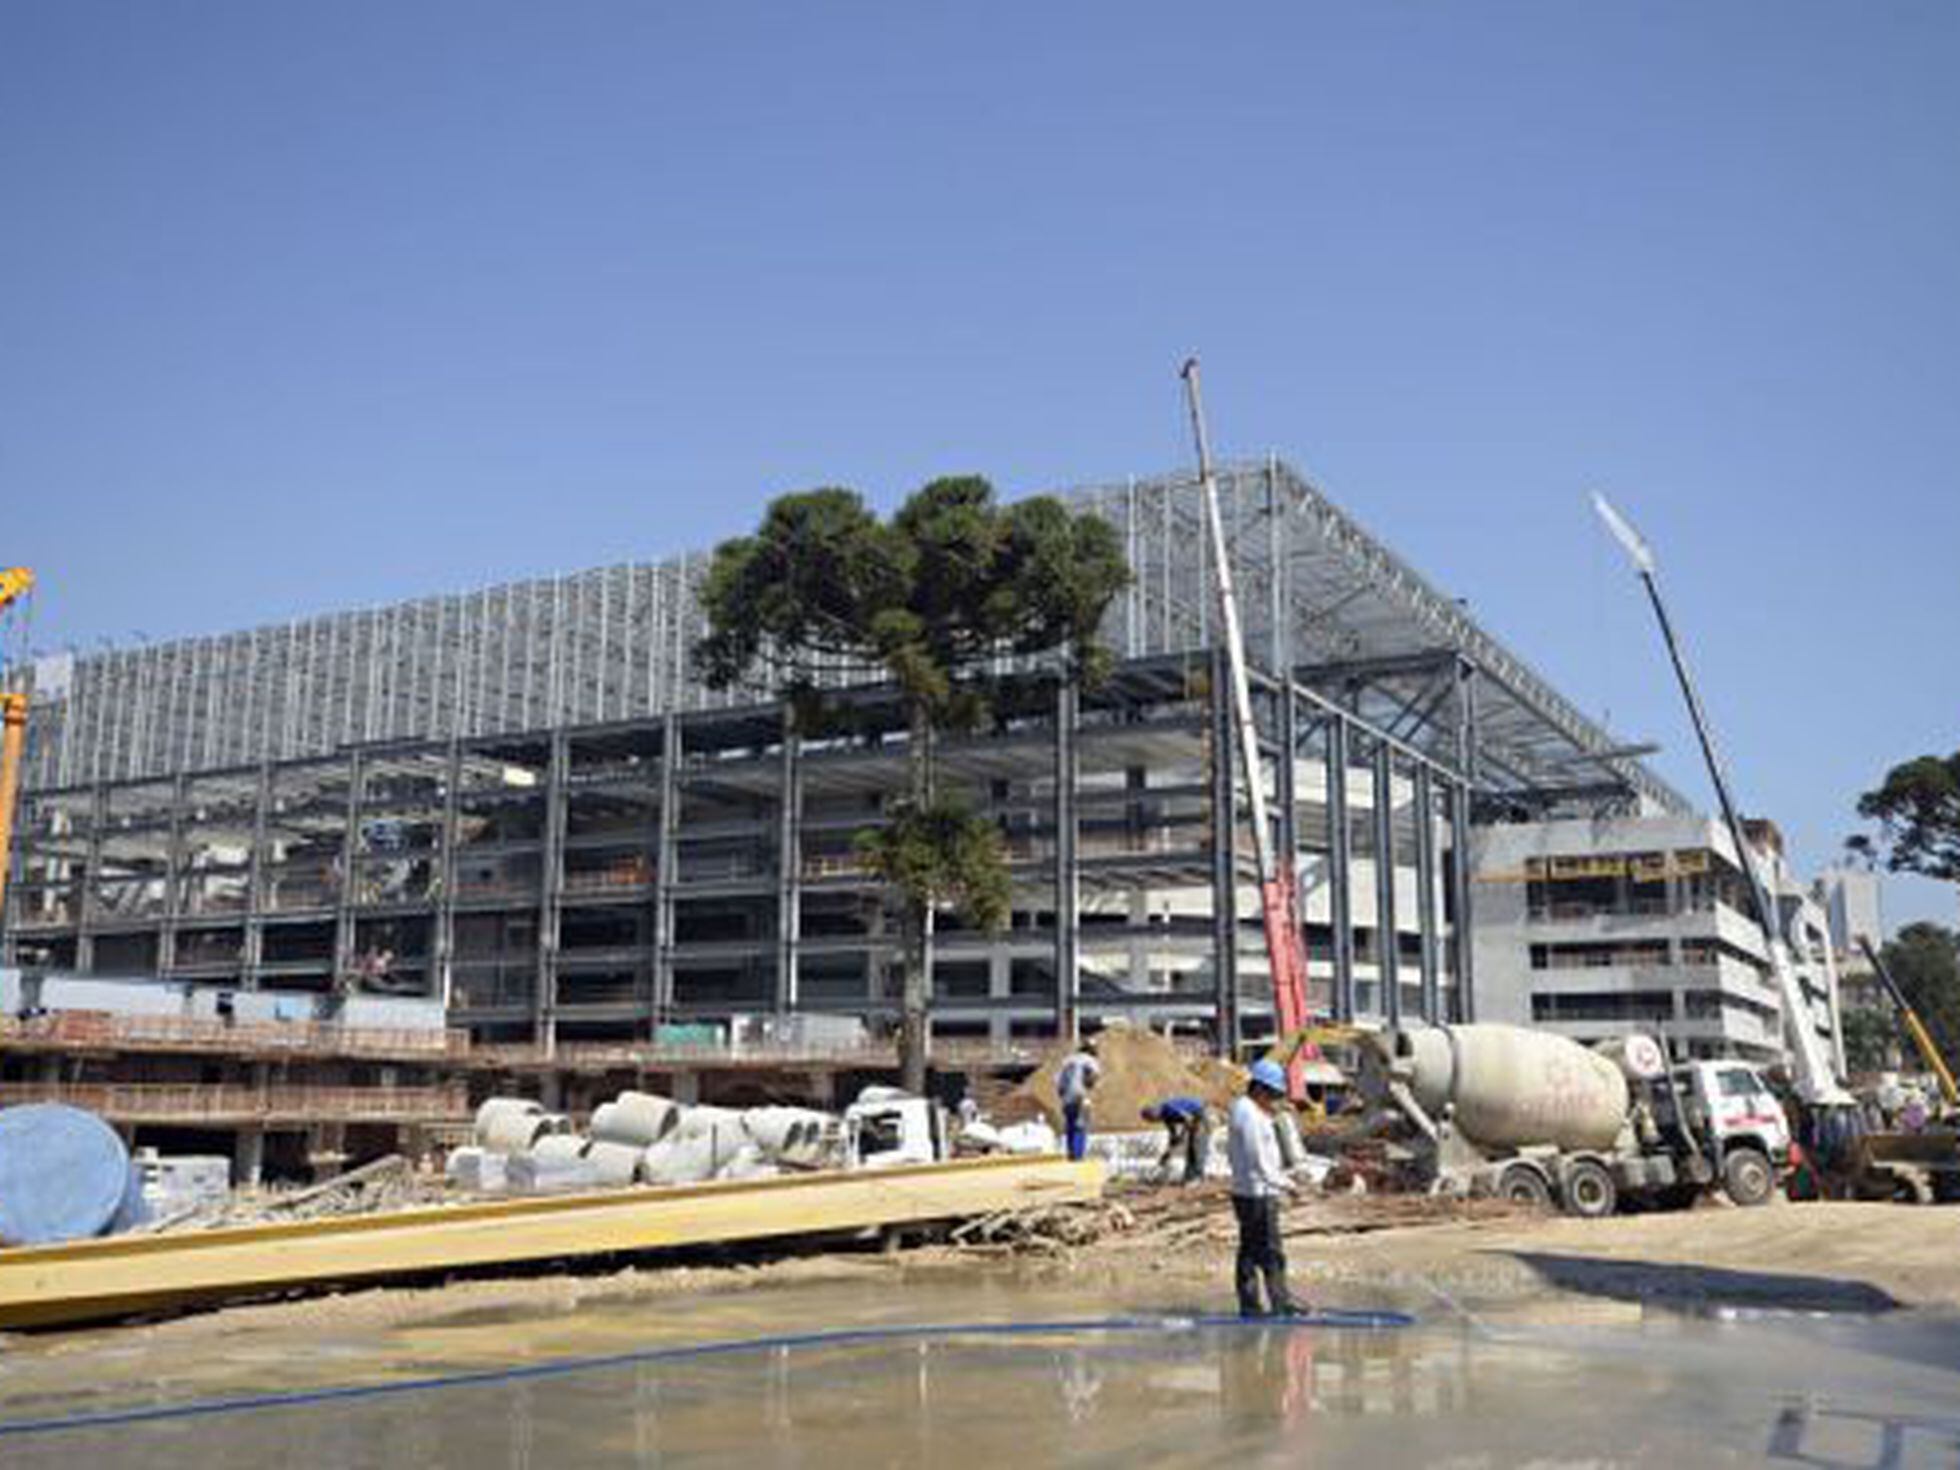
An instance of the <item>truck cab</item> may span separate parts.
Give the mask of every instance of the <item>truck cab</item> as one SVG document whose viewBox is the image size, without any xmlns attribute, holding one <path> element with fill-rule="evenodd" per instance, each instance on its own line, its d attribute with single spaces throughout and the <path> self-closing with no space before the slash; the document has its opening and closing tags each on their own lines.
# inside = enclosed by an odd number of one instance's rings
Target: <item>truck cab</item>
<svg viewBox="0 0 1960 1470">
<path fill-rule="evenodd" d="M 1787 1111 L 1760 1072 L 1746 1061 L 1729 1058 L 1691 1062 L 1676 1070 L 1677 1086 L 1685 1086 L 1691 1109 L 1699 1114 L 1708 1147 L 1713 1154 L 1725 1189 L 1738 1204 L 1758 1204 L 1773 1194 L 1781 1169 L 1788 1159 L 1793 1136 Z"/>
<path fill-rule="evenodd" d="M 847 1167 L 869 1169 L 938 1162 L 950 1156 L 944 1111 L 934 1101 L 885 1087 L 869 1087 L 843 1113 Z"/>
</svg>

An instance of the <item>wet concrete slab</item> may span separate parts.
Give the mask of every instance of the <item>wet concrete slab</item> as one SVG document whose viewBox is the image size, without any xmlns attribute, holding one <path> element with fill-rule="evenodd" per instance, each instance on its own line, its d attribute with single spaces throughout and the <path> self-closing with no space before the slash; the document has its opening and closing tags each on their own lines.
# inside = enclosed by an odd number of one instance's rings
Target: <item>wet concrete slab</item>
<svg viewBox="0 0 1960 1470">
<path fill-rule="evenodd" d="M 1849 1466 L 1960 1465 L 1960 1319 L 1931 1313 L 1807 1314 L 1714 1307 L 1692 1316 L 1604 1301 L 1561 1322 L 1488 1320 L 1422 1301 L 1414 1328 L 1373 1331 L 1193 1321 L 1219 1304 L 1150 1293 L 1107 1294 L 1006 1277 L 886 1287 L 834 1281 L 529 1312 L 467 1310 L 364 1333 L 275 1332 L 177 1342 L 100 1335 L 11 1346 L 0 1358 L 0 1464 L 11 1470 L 97 1466 L 554 1466 L 743 1463 L 754 1465 L 1042 1464 L 1482 1466 L 1779 1464 Z M 1056 1325 L 1114 1316 L 1130 1320 L 1119 1329 Z M 887 1337 L 820 1340 L 836 1330 L 891 1332 Z M 1389 1305 L 1357 1295 L 1341 1306 Z"/>
</svg>

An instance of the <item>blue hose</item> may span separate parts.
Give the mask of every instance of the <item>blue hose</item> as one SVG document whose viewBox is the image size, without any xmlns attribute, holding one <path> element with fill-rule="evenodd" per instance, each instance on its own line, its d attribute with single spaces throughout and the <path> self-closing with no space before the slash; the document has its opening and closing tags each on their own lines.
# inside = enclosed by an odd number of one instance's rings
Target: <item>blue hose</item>
<svg viewBox="0 0 1960 1470">
<path fill-rule="evenodd" d="M 837 1347 L 939 1338 L 1006 1338 L 1085 1333 L 1166 1333 L 1198 1330 L 1308 1328 L 1381 1331 L 1411 1327 L 1416 1319 L 1399 1312 L 1325 1310 L 1299 1316 L 1261 1319 L 1219 1315 L 1137 1316 L 1021 1322 L 904 1325 L 848 1328 L 643 1349 L 609 1355 L 556 1359 L 518 1366 L 386 1382 L 237 1396 L 46 1418 L 0 1421 L 0 1438 L 67 1432 L 342 1402 L 429 1391 L 550 1378 L 627 1366 L 684 1361 L 783 1349 Z"/>
</svg>

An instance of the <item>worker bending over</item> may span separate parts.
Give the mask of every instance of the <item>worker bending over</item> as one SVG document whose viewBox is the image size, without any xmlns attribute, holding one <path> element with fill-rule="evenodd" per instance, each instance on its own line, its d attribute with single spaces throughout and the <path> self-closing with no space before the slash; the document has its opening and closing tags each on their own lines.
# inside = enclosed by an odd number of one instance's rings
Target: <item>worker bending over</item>
<svg viewBox="0 0 1960 1470">
<path fill-rule="evenodd" d="M 1293 1297 L 1288 1289 L 1279 1215 L 1280 1197 L 1294 1193 L 1295 1185 L 1284 1171 L 1274 1115 L 1286 1090 L 1286 1075 L 1277 1063 L 1263 1059 L 1252 1064 L 1246 1093 L 1234 1101 L 1229 1114 L 1228 1149 L 1232 1175 L 1232 1200 L 1239 1233 L 1235 1281 L 1241 1316 L 1290 1315 L 1308 1312 L 1309 1306 Z M 1268 1307 L 1262 1310 L 1259 1286 L 1263 1276 Z"/>
<path fill-rule="evenodd" d="M 1056 1088 L 1062 1110 L 1068 1158 L 1081 1161 L 1086 1153 L 1090 1112 L 1090 1094 L 1100 1077 L 1101 1069 L 1096 1057 L 1097 1041 L 1088 1037 L 1063 1062 L 1056 1076 Z"/>
<path fill-rule="evenodd" d="M 1203 1180 L 1211 1139 L 1211 1119 L 1205 1103 L 1197 1098 L 1181 1094 L 1141 1108 L 1141 1116 L 1146 1122 L 1161 1123 L 1166 1130 L 1167 1142 L 1160 1164 L 1161 1171 L 1168 1179 L 1181 1159 L 1180 1182 L 1187 1185 Z"/>
</svg>

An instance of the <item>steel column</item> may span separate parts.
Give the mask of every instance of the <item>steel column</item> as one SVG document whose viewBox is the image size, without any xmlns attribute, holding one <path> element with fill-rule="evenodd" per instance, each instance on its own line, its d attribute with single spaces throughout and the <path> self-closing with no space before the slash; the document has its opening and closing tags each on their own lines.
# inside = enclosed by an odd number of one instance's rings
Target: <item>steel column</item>
<svg viewBox="0 0 1960 1470">
<path fill-rule="evenodd" d="M 1372 761 L 1373 813 L 1375 842 L 1376 909 L 1375 950 L 1379 1010 L 1390 1026 L 1399 1026 L 1402 1016 L 1399 973 L 1399 933 L 1397 921 L 1395 885 L 1396 875 L 1394 824 L 1394 765 L 1390 745 L 1378 741 Z"/>
<path fill-rule="evenodd" d="M 561 729 L 551 734 L 544 792 L 545 807 L 536 980 L 537 991 L 534 1008 L 538 1038 L 548 1056 L 555 1053 L 558 1003 L 557 988 L 569 772 L 569 739 Z"/>
<path fill-rule="evenodd" d="M 102 839 L 107 821 L 107 789 L 98 783 L 91 792 L 90 813 L 90 829 L 87 837 L 85 863 L 77 922 L 76 967 L 81 974 L 94 973 L 94 930 L 98 899 L 97 890 L 102 870 Z"/>
<path fill-rule="evenodd" d="M 248 855 L 247 906 L 243 924 L 243 983 L 247 990 L 259 989 L 260 969 L 263 964 L 266 848 L 267 844 L 272 785 L 272 767 L 269 761 L 260 763 L 256 775 L 251 849 Z"/>
<path fill-rule="evenodd" d="M 454 993 L 453 979 L 455 942 L 455 864 L 462 769 L 462 748 L 459 741 L 452 739 L 447 752 L 444 800 L 436 880 L 438 889 L 435 902 L 433 950 L 435 993 L 439 995 L 446 1011 L 453 1005 Z"/>
<path fill-rule="evenodd" d="M 360 868 L 360 831 L 364 761 L 362 753 L 356 748 L 347 755 L 348 786 L 344 810 L 344 825 L 339 894 L 336 912 L 336 932 L 332 984 L 335 994 L 343 993 L 353 974 L 356 937 L 355 904 Z"/>
<path fill-rule="evenodd" d="M 793 709 L 785 704 L 779 767 L 781 788 L 778 817 L 778 936 L 776 1010 L 785 1016 L 796 1008 L 800 999 L 799 971 L 800 909 L 801 749 Z"/>
<path fill-rule="evenodd" d="M 167 974 L 175 967 L 177 932 L 184 904 L 185 865 L 184 814 L 188 805 L 188 779 L 179 772 L 170 782 L 172 795 L 167 837 L 163 921 L 159 928 L 157 952 L 157 967 L 159 974 Z"/>
<path fill-rule="evenodd" d="M 1428 764 L 1418 762 L 1413 771 L 1415 826 L 1415 857 L 1420 960 L 1422 1020 L 1435 1025 L 1445 1019 L 1441 1008 L 1437 949 L 1435 803 L 1432 773 Z"/>
<path fill-rule="evenodd" d="M 1353 1021 L 1356 1012 L 1351 891 L 1351 834 L 1347 803 L 1348 721 L 1344 714 L 1333 712 L 1328 720 L 1325 777 L 1329 835 L 1329 893 L 1333 972 L 1333 1017 L 1340 1022 Z"/>
<path fill-rule="evenodd" d="M 1055 903 L 1054 961 L 1056 976 L 1056 1035 L 1071 1042 L 1079 1034 L 1080 956 L 1077 793 L 1079 766 L 1076 738 L 1078 692 L 1072 681 L 1065 679 L 1058 684 L 1055 707 L 1054 782 L 1053 817 L 1056 831 L 1054 865 Z"/>
<path fill-rule="evenodd" d="M 1458 663 L 1458 767 L 1463 777 L 1452 802 L 1452 877 L 1455 941 L 1455 1020 L 1466 1024 L 1475 1020 L 1472 903 L 1472 885 L 1470 879 L 1470 804 L 1477 780 L 1476 667 L 1466 659 Z"/>
<path fill-rule="evenodd" d="M 656 1025 L 671 1012 L 674 1002 L 675 866 L 677 862 L 677 846 L 679 791 L 678 778 L 682 752 L 682 730 L 678 715 L 670 710 L 664 718 L 659 785 L 659 829 L 657 867 L 655 877 L 655 936 L 653 1020 Z"/>
</svg>

